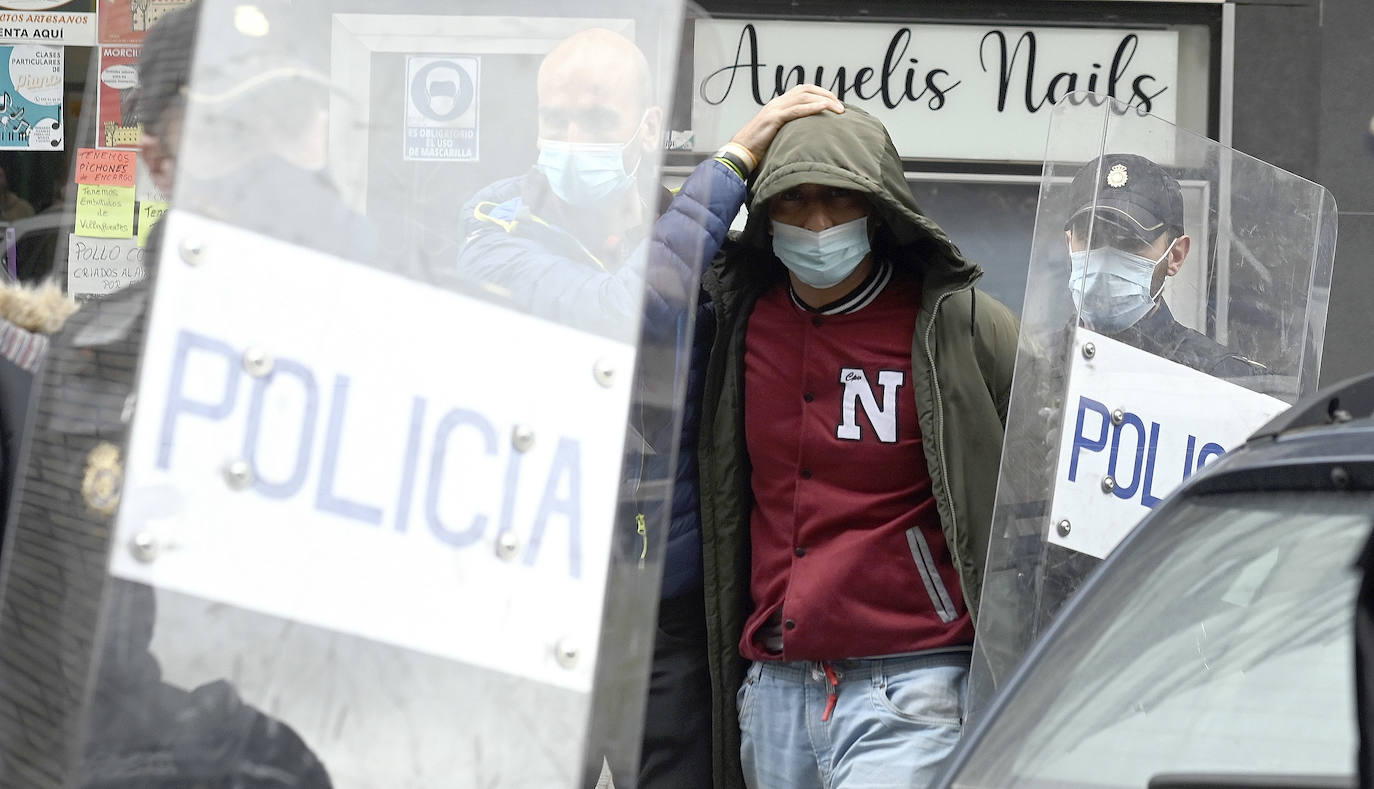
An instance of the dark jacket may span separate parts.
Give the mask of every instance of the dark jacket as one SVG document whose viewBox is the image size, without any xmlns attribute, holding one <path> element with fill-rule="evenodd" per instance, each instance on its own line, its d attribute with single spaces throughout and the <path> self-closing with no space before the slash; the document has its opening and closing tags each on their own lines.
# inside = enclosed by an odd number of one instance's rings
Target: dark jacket
<svg viewBox="0 0 1374 789">
<path fill-rule="evenodd" d="M 21 450 L 37 370 L 49 347 L 49 336 L 59 330 L 77 307 L 54 282 L 32 287 L 15 283 L 0 284 L 0 525 L 6 524 L 17 475 L 22 463 Z"/>
<path fill-rule="evenodd" d="M 476 194 L 463 209 L 465 244 L 458 263 L 461 275 L 505 292 L 511 306 L 591 330 L 616 331 L 635 319 L 636 288 L 644 289 L 642 356 L 661 351 L 680 354 L 687 344 L 687 329 L 695 324 L 693 352 L 676 363 L 674 387 L 685 383 L 686 393 L 677 454 L 661 596 L 665 599 L 700 590 L 702 574 L 695 447 L 697 436 L 704 363 L 714 329 L 709 304 L 699 302 L 694 323 L 681 310 L 685 295 L 721 245 L 746 193 L 744 183 L 724 165 L 712 159 L 695 170 L 674 196 L 668 197 L 645 245 L 622 252 L 623 259 L 648 254 L 654 263 L 639 269 L 593 251 L 603 245 L 581 238 L 545 216 L 559 214 L 538 174 L 499 181 Z M 635 390 L 638 402 L 658 401 L 657 419 L 637 407 L 631 429 L 644 440 L 627 457 L 625 484 L 632 492 L 643 479 L 666 479 L 671 445 L 671 412 L 661 408 L 672 401 L 645 391 L 665 388 L 642 379 Z M 650 522 L 655 514 L 651 507 L 644 513 Z M 634 546 L 648 554 L 647 543 Z"/>
<path fill-rule="evenodd" d="M 124 454 L 152 288 L 146 280 L 82 308 L 53 340 L 37 387 L 14 509 L 5 545 L 0 621 L 0 672 L 26 678 L 23 683 L 0 683 L 0 753 L 6 754 L 2 786 L 105 788 L 128 787 L 230 786 L 260 789 L 327 789 L 331 784 L 324 767 L 292 729 L 243 703 L 230 685 L 217 681 L 188 692 L 162 681 L 160 667 L 151 650 L 155 614 L 153 589 L 111 577 L 107 567 L 123 478 Z M 161 227 L 155 229 L 149 247 L 160 245 Z"/>
<path fill-rule="evenodd" d="M 1111 337 L 1140 349 L 1216 377 L 1227 378 L 1250 376 L 1268 372 L 1264 366 L 1232 351 L 1214 340 L 1177 322 L 1163 299 L 1138 322 Z"/>
<path fill-rule="evenodd" d="M 737 647 L 750 604 L 750 469 L 744 441 L 743 374 L 744 338 L 748 317 L 759 294 L 786 275 L 771 249 L 766 204 L 769 198 L 797 185 L 814 183 L 856 190 L 869 195 L 881 223 L 873 253 L 920 272 L 923 290 L 912 345 L 913 392 L 939 517 L 970 610 L 976 618 L 1015 355 L 1018 322 L 1004 306 L 973 287 L 982 269 L 967 261 L 938 226 L 922 214 L 905 182 L 900 157 L 880 121 L 852 106 L 841 116 L 828 113 L 793 121 L 782 128 L 762 164 L 752 194 L 750 220 L 740 240 L 708 274 L 704 284 L 716 308 L 717 333 L 707 373 L 699 448 L 702 491 L 702 526 L 709 648 L 712 675 L 715 784 L 718 789 L 742 786 L 735 696 L 745 669 Z"/>
</svg>

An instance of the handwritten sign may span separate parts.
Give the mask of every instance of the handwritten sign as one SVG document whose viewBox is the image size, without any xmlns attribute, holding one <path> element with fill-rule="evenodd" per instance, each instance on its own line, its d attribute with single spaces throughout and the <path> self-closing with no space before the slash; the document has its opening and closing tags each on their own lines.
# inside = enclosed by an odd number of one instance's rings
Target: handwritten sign
<svg viewBox="0 0 1374 789">
<path fill-rule="evenodd" d="M 148 169 L 145 159 L 140 158 L 135 168 L 135 179 L 136 197 L 139 202 L 168 202 L 168 196 L 156 183 Z"/>
<path fill-rule="evenodd" d="M 135 187 L 92 184 L 79 184 L 76 207 L 75 234 L 81 236 L 108 238 L 131 238 L 134 234 Z"/>
<path fill-rule="evenodd" d="M 101 296 L 108 295 L 144 278 L 146 274 L 144 263 L 145 250 L 138 246 L 132 238 L 118 239 L 98 239 L 84 238 L 73 234 L 69 237 L 68 254 L 68 292 L 74 296 Z"/>
<path fill-rule="evenodd" d="M 138 234 L 138 247 L 146 246 L 148 237 L 153 227 L 162 217 L 168 209 L 168 204 L 164 202 L 156 202 L 146 201 L 139 204 Z"/>
<path fill-rule="evenodd" d="M 85 185 L 107 185 L 132 188 L 135 184 L 136 151 L 78 148 L 75 183 Z"/>
</svg>

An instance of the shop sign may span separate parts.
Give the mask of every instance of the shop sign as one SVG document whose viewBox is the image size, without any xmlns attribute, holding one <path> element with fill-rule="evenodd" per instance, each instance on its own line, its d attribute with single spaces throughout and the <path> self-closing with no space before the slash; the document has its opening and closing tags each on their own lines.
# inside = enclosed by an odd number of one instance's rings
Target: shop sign
<svg viewBox="0 0 1374 789">
<path fill-rule="evenodd" d="M 900 24 L 722 20 L 701 20 L 696 23 L 694 51 L 693 143 L 697 150 L 711 151 L 727 140 L 768 101 L 803 81 L 834 90 L 843 100 L 871 112 L 884 122 L 904 158 L 1039 161 L 1044 155 L 1051 107 L 1072 92 L 1087 91 L 1112 96 L 1129 106 L 1174 122 L 1178 97 L 1178 32 L 1163 30 L 928 24 Z"/>
<path fill-rule="evenodd" d="M 0 42 L 19 43 L 37 43 L 67 46 L 93 46 L 96 42 L 96 0 L 4 0 L 0 5 Z"/>
</svg>

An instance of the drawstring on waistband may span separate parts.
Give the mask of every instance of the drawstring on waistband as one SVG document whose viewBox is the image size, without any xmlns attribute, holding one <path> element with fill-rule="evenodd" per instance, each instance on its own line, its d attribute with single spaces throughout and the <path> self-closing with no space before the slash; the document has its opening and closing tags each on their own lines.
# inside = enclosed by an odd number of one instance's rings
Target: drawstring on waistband
<svg viewBox="0 0 1374 789">
<path fill-rule="evenodd" d="M 823 723 L 829 721 L 838 702 L 838 684 L 839 678 L 833 666 L 828 662 L 822 661 L 821 665 L 824 671 L 825 678 L 829 686 L 829 693 L 827 697 L 827 701 L 822 718 Z"/>
</svg>

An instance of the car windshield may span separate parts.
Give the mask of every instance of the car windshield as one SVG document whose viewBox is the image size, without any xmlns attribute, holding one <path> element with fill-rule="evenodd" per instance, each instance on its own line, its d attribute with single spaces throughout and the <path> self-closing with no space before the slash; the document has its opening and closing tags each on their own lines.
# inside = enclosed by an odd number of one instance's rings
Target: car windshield
<svg viewBox="0 0 1374 789">
<path fill-rule="evenodd" d="M 1107 572 L 1044 651 L 952 781 L 958 787 L 1146 787 L 1151 777 L 1171 773 L 1353 775 L 1357 745 L 1353 706 L 1352 623 L 1358 576 L 1353 566 L 1374 515 L 1369 493 L 1209 495 L 1183 504 L 1168 518 L 1155 522 Z"/>
</svg>

